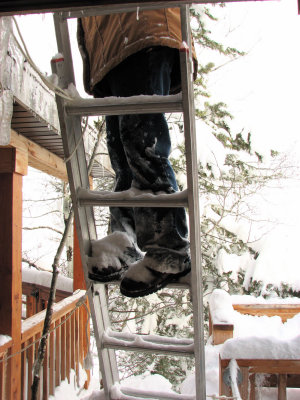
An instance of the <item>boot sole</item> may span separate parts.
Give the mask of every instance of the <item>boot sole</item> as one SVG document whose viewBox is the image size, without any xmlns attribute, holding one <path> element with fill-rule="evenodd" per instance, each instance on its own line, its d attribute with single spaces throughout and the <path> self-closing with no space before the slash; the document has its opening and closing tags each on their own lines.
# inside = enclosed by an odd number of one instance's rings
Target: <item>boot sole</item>
<svg viewBox="0 0 300 400">
<path fill-rule="evenodd" d="M 142 290 L 130 291 L 129 291 L 122 287 L 122 283 L 121 281 L 120 290 L 121 294 L 122 294 L 127 297 L 135 298 L 142 297 L 152 294 L 165 287 L 170 283 L 178 281 L 178 279 L 188 274 L 191 270 L 190 268 L 177 274 L 166 274 L 166 277 L 163 279 L 157 284 L 154 283 L 148 287 Z"/>
</svg>

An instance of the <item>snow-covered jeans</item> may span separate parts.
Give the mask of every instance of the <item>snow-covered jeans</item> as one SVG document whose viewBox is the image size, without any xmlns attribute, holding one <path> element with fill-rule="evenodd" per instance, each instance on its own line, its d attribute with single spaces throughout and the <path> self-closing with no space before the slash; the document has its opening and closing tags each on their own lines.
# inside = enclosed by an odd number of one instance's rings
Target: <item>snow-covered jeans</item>
<svg viewBox="0 0 300 400">
<path fill-rule="evenodd" d="M 154 192 L 172 193 L 178 190 L 174 172 L 168 159 L 171 147 L 168 125 L 163 113 L 153 114 L 110 116 L 106 117 L 107 137 L 107 145 L 111 163 L 116 175 L 115 191 L 123 191 L 133 187 Z M 111 231 L 125 231 L 136 241 L 140 249 L 157 261 L 157 269 L 161 272 L 177 273 L 186 269 L 189 264 L 189 243 L 187 239 L 188 233 L 185 208 L 125 208 L 111 207 Z M 105 85 L 110 91 L 110 95 L 124 97 L 139 95 L 169 95 L 172 68 L 174 64 L 177 50 L 164 47 L 154 47 L 142 51 L 128 58 L 109 73 L 105 79 Z"/>
</svg>

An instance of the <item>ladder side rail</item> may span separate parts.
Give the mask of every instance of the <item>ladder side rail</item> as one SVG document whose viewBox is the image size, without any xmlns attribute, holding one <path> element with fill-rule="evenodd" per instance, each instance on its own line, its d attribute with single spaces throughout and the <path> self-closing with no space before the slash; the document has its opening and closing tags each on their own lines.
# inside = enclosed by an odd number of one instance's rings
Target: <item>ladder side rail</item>
<svg viewBox="0 0 300 400">
<path fill-rule="evenodd" d="M 52 63 L 53 67 L 56 67 L 56 73 L 59 75 L 60 85 L 65 90 L 70 83 L 75 83 L 70 42 L 67 21 L 60 18 L 55 13 L 54 18 L 55 29 L 57 39 L 58 51 L 65 57 L 63 62 Z M 84 146 L 80 145 L 74 155 L 66 164 L 74 210 L 77 219 L 77 214 L 77 188 L 82 187 L 89 190 L 89 183 Z M 70 156 L 75 148 L 76 144 L 80 141 L 82 136 L 81 121 L 79 116 L 72 118 L 65 115 L 65 104 L 64 100 L 57 96 L 57 101 L 61 132 L 64 149 L 64 153 L 66 157 Z M 85 228 L 85 220 L 88 224 L 87 229 L 81 229 L 81 233 L 80 238 L 83 238 L 83 244 L 79 243 L 84 249 L 84 254 L 88 254 L 91 239 L 96 239 L 96 231 L 92 208 L 87 208 L 82 213 L 80 220 Z M 83 231 L 89 234 L 87 237 L 83 237 Z M 81 223 L 77 228 L 80 230 Z"/>
<path fill-rule="evenodd" d="M 89 188 L 89 184 L 84 146 L 82 141 L 74 154 L 67 163 L 67 168 L 77 230 L 80 250 L 86 284 L 89 288 L 88 270 L 87 267 L 87 256 L 90 250 L 90 241 L 97 238 L 93 211 L 92 207 L 78 208 L 77 189 L 80 187 L 87 189 Z M 88 292 L 92 318 L 95 325 L 95 336 L 99 357 L 99 363 L 101 370 L 106 398 L 110 399 L 109 389 L 113 384 L 119 380 L 115 352 L 111 350 L 104 349 L 101 344 L 101 338 L 99 332 L 103 332 L 110 326 L 106 295 L 106 289 L 103 284 L 95 293 L 93 286 Z M 72 117 L 66 116 L 64 108 L 64 101 L 58 96 L 56 96 L 65 156 L 69 157 L 82 135 L 81 120 L 80 116 Z M 64 65 L 68 65 L 65 70 L 62 64 L 56 63 L 58 68 L 56 72 L 60 75 L 65 89 L 70 82 L 74 83 L 74 78 L 72 64 L 72 60 L 68 30 L 67 21 L 61 19 L 55 14 L 54 19 L 58 41 L 58 45 L 63 46 L 57 49 L 65 56 Z"/>
<path fill-rule="evenodd" d="M 188 200 L 189 208 L 190 244 L 192 270 L 191 272 L 192 276 L 191 283 L 194 325 L 195 376 L 196 396 L 197 400 L 206 400 L 204 341 L 203 304 L 202 274 L 201 253 L 200 228 L 200 217 L 199 200 L 197 151 L 195 121 L 194 99 L 192 73 L 191 34 L 189 18 L 189 6 L 181 6 L 182 39 L 189 45 L 187 51 L 180 51 L 182 92 L 183 98 L 185 143 L 187 174 Z"/>
</svg>

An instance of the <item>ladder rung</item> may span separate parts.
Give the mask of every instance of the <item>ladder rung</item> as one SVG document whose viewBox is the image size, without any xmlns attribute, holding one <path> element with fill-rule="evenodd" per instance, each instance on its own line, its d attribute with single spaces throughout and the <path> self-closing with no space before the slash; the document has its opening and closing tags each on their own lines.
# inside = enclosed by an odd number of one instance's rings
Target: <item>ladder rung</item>
<svg viewBox="0 0 300 400">
<path fill-rule="evenodd" d="M 149 96 L 144 95 L 128 97 L 114 97 L 98 98 L 94 99 L 90 98 L 86 99 L 80 98 L 65 102 L 65 110 L 68 115 L 80 115 L 84 116 L 107 115 L 142 114 L 155 113 L 162 113 L 181 112 L 183 111 L 182 102 L 182 97 L 181 93 L 176 95 L 162 96 L 157 95 Z"/>
<path fill-rule="evenodd" d="M 155 194 L 152 192 L 144 192 L 133 188 L 122 192 L 98 191 L 94 191 L 89 189 L 79 188 L 77 194 L 78 202 L 79 206 L 106 206 L 129 207 L 175 207 L 188 206 L 188 195 L 187 190 L 170 194 Z"/>
<path fill-rule="evenodd" d="M 167 284 L 166 288 L 178 289 L 183 290 L 190 290 L 191 286 L 191 282 L 190 281 L 191 277 L 190 273 L 180 278 L 179 277 L 178 281 Z M 103 285 L 103 283 L 95 281 L 94 282 L 91 278 L 91 282 L 92 282 L 95 289 L 95 293 L 97 293 L 97 285 Z M 117 281 L 114 281 L 106 283 L 104 284 L 116 285 L 120 285 L 120 281 L 119 280 L 115 280 Z M 88 258 L 90 257 L 88 256 L 87 256 Z"/>
<path fill-rule="evenodd" d="M 114 5 L 112 1 L 109 2 L 109 6 L 105 4 L 91 6 L 89 5 L 82 9 L 80 9 L 77 5 L 76 9 L 69 11 L 63 11 L 61 14 L 62 18 L 66 19 L 88 17 L 86 16 L 103 15 L 117 13 L 133 12 L 137 12 L 137 7 L 141 10 L 149 10 L 161 8 L 165 8 L 167 4 L 169 7 L 179 7 L 186 3 L 189 3 L 189 0 L 168 0 L 167 2 L 168 4 L 161 1 L 143 1 L 144 2 L 138 1 L 129 1 L 119 4 L 116 1 Z M 204 0 L 199 0 L 194 3 L 202 3 Z M 239 1 L 237 0 L 222 0 L 225 1 Z M 207 2 L 213 2 L 216 0 L 206 1 Z"/>
<path fill-rule="evenodd" d="M 112 400 L 128 400 L 132 399 L 136 400 L 140 399 L 167 400 L 195 400 L 195 396 L 193 395 L 182 394 L 172 393 L 160 391 L 150 391 L 139 389 L 128 388 L 118 384 L 112 385 L 111 396 Z"/>
<path fill-rule="evenodd" d="M 117 349 L 146 352 L 156 352 L 162 354 L 173 354 L 184 356 L 194 356 L 194 343 L 192 339 L 180 339 L 171 337 L 167 337 L 155 335 L 141 335 L 124 332 L 116 332 L 109 329 L 103 334 L 102 341 L 103 348 L 112 348 Z"/>
</svg>

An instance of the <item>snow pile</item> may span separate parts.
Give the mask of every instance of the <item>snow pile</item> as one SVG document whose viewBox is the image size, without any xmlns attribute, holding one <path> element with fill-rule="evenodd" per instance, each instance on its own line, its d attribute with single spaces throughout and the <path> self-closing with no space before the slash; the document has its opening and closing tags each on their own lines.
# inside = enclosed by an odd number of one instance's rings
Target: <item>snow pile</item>
<svg viewBox="0 0 300 400">
<path fill-rule="evenodd" d="M 233 317 L 234 311 L 230 295 L 226 291 L 219 289 L 215 289 L 212 293 L 209 300 L 210 314 L 211 314 L 212 322 L 216 324 L 218 323 L 222 323 L 233 324 Z"/>
<path fill-rule="evenodd" d="M 222 359 L 296 359 L 300 360 L 300 334 L 296 337 L 289 340 L 282 340 L 275 337 L 265 337 L 251 336 L 239 338 L 228 339 L 224 344 L 220 353 Z"/>
<path fill-rule="evenodd" d="M 7 56 L 9 41 L 12 29 L 12 25 L 11 18 L 7 17 L 2 17 L 0 20 L 0 44 L 1 42 L 0 51 L 1 62 L 0 67 L 0 85 L 1 89 L 0 94 L 0 145 L 4 146 L 9 144 L 10 140 L 11 121 L 13 109 L 13 93 L 7 88 L 9 87 L 6 80 L 6 76 L 7 72 L 6 70 L 7 66 L 5 61 Z"/>
<path fill-rule="evenodd" d="M 176 397 L 176 393 L 171 389 L 172 385 L 167 379 L 160 375 L 156 374 L 146 374 L 142 376 L 133 376 L 123 381 L 121 386 L 120 384 L 114 385 L 112 390 L 113 398 L 121 399 L 125 399 L 130 398 L 124 393 L 130 394 L 134 390 L 146 393 L 155 391 L 159 394 L 160 393 L 168 394 Z M 90 394 L 80 397 L 83 400 L 106 400 L 104 390 L 93 390 Z"/>
<path fill-rule="evenodd" d="M 74 399 L 81 398 L 80 394 L 82 390 L 84 384 L 87 378 L 85 370 L 84 370 L 79 363 L 79 382 L 76 383 L 76 375 L 75 371 L 71 368 L 70 375 L 70 384 L 67 379 L 61 382 L 60 386 L 56 387 L 54 396 L 49 396 L 49 400 L 69 400 Z M 100 400 L 100 397 L 96 399 Z M 104 396 L 102 400 L 105 400 Z"/>
<path fill-rule="evenodd" d="M 274 303 L 274 299 L 270 300 L 266 300 L 262 298 L 257 299 L 252 296 L 230 296 L 224 291 L 219 289 L 215 289 L 212 294 L 209 301 L 212 319 L 214 323 L 232 323 L 234 326 L 234 338 L 226 341 L 223 346 L 220 354 L 222 358 L 235 359 L 245 358 L 264 359 L 300 359 L 300 313 L 289 319 L 283 324 L 279 316 L 274 316 L 270 317 L 264 316 L 253 316 L 241 314 L 233 309 L 232 303 L 241 300 L 245 297 L 250 303 L 258 303 L 263 304 Z M 299 303 L 300 299 L 281 299 L 281 303 Z"/>
<path fill-rule="evenodd" d="M 51 284 L 52 274 L 51 272 L 44 271 L 40 271 L 33 268 L 30 268 L 26 266 L 22 266 L 22 281 L 28 283 L 44 286 L 50 288 Z M 56 289 L 64 291 L 71 293 L 73 292 L 73 279 L 60 275 L 58 275 Z"/>
<path fill-rule="evenodd" d="M 157 200 L 168 200 L 166 201 L 178 200 L 187 201 L 187 190 L 177 192 L 170 194 L 159 192 L 154 192 L 150 190 L 140 190 L 133 187 L 129 189 L 121 192 L 101 191 L 95 191 L 87 189 L 80 188 L 78 191 L 78 197 L 82 200 L 90 200 L 92 201 L 109 199 L 122 201 L 131 200 L 153 200 L 154 197 L 156 201 Z"/>
<path fill-rule="evenodd" d="M 0 337 L 0 346 L 1 346 L 7 343 L 13 339 L 10 336 L 1 334 Z"/>
<path fill-rule="evenodd" d="M 13 94 L 11 90 L 4 90 L 0 92 L 0 145 L 4 146 L 9 144 L 10 140 L 11 121 L 13 112 Z"/>
</svg>

